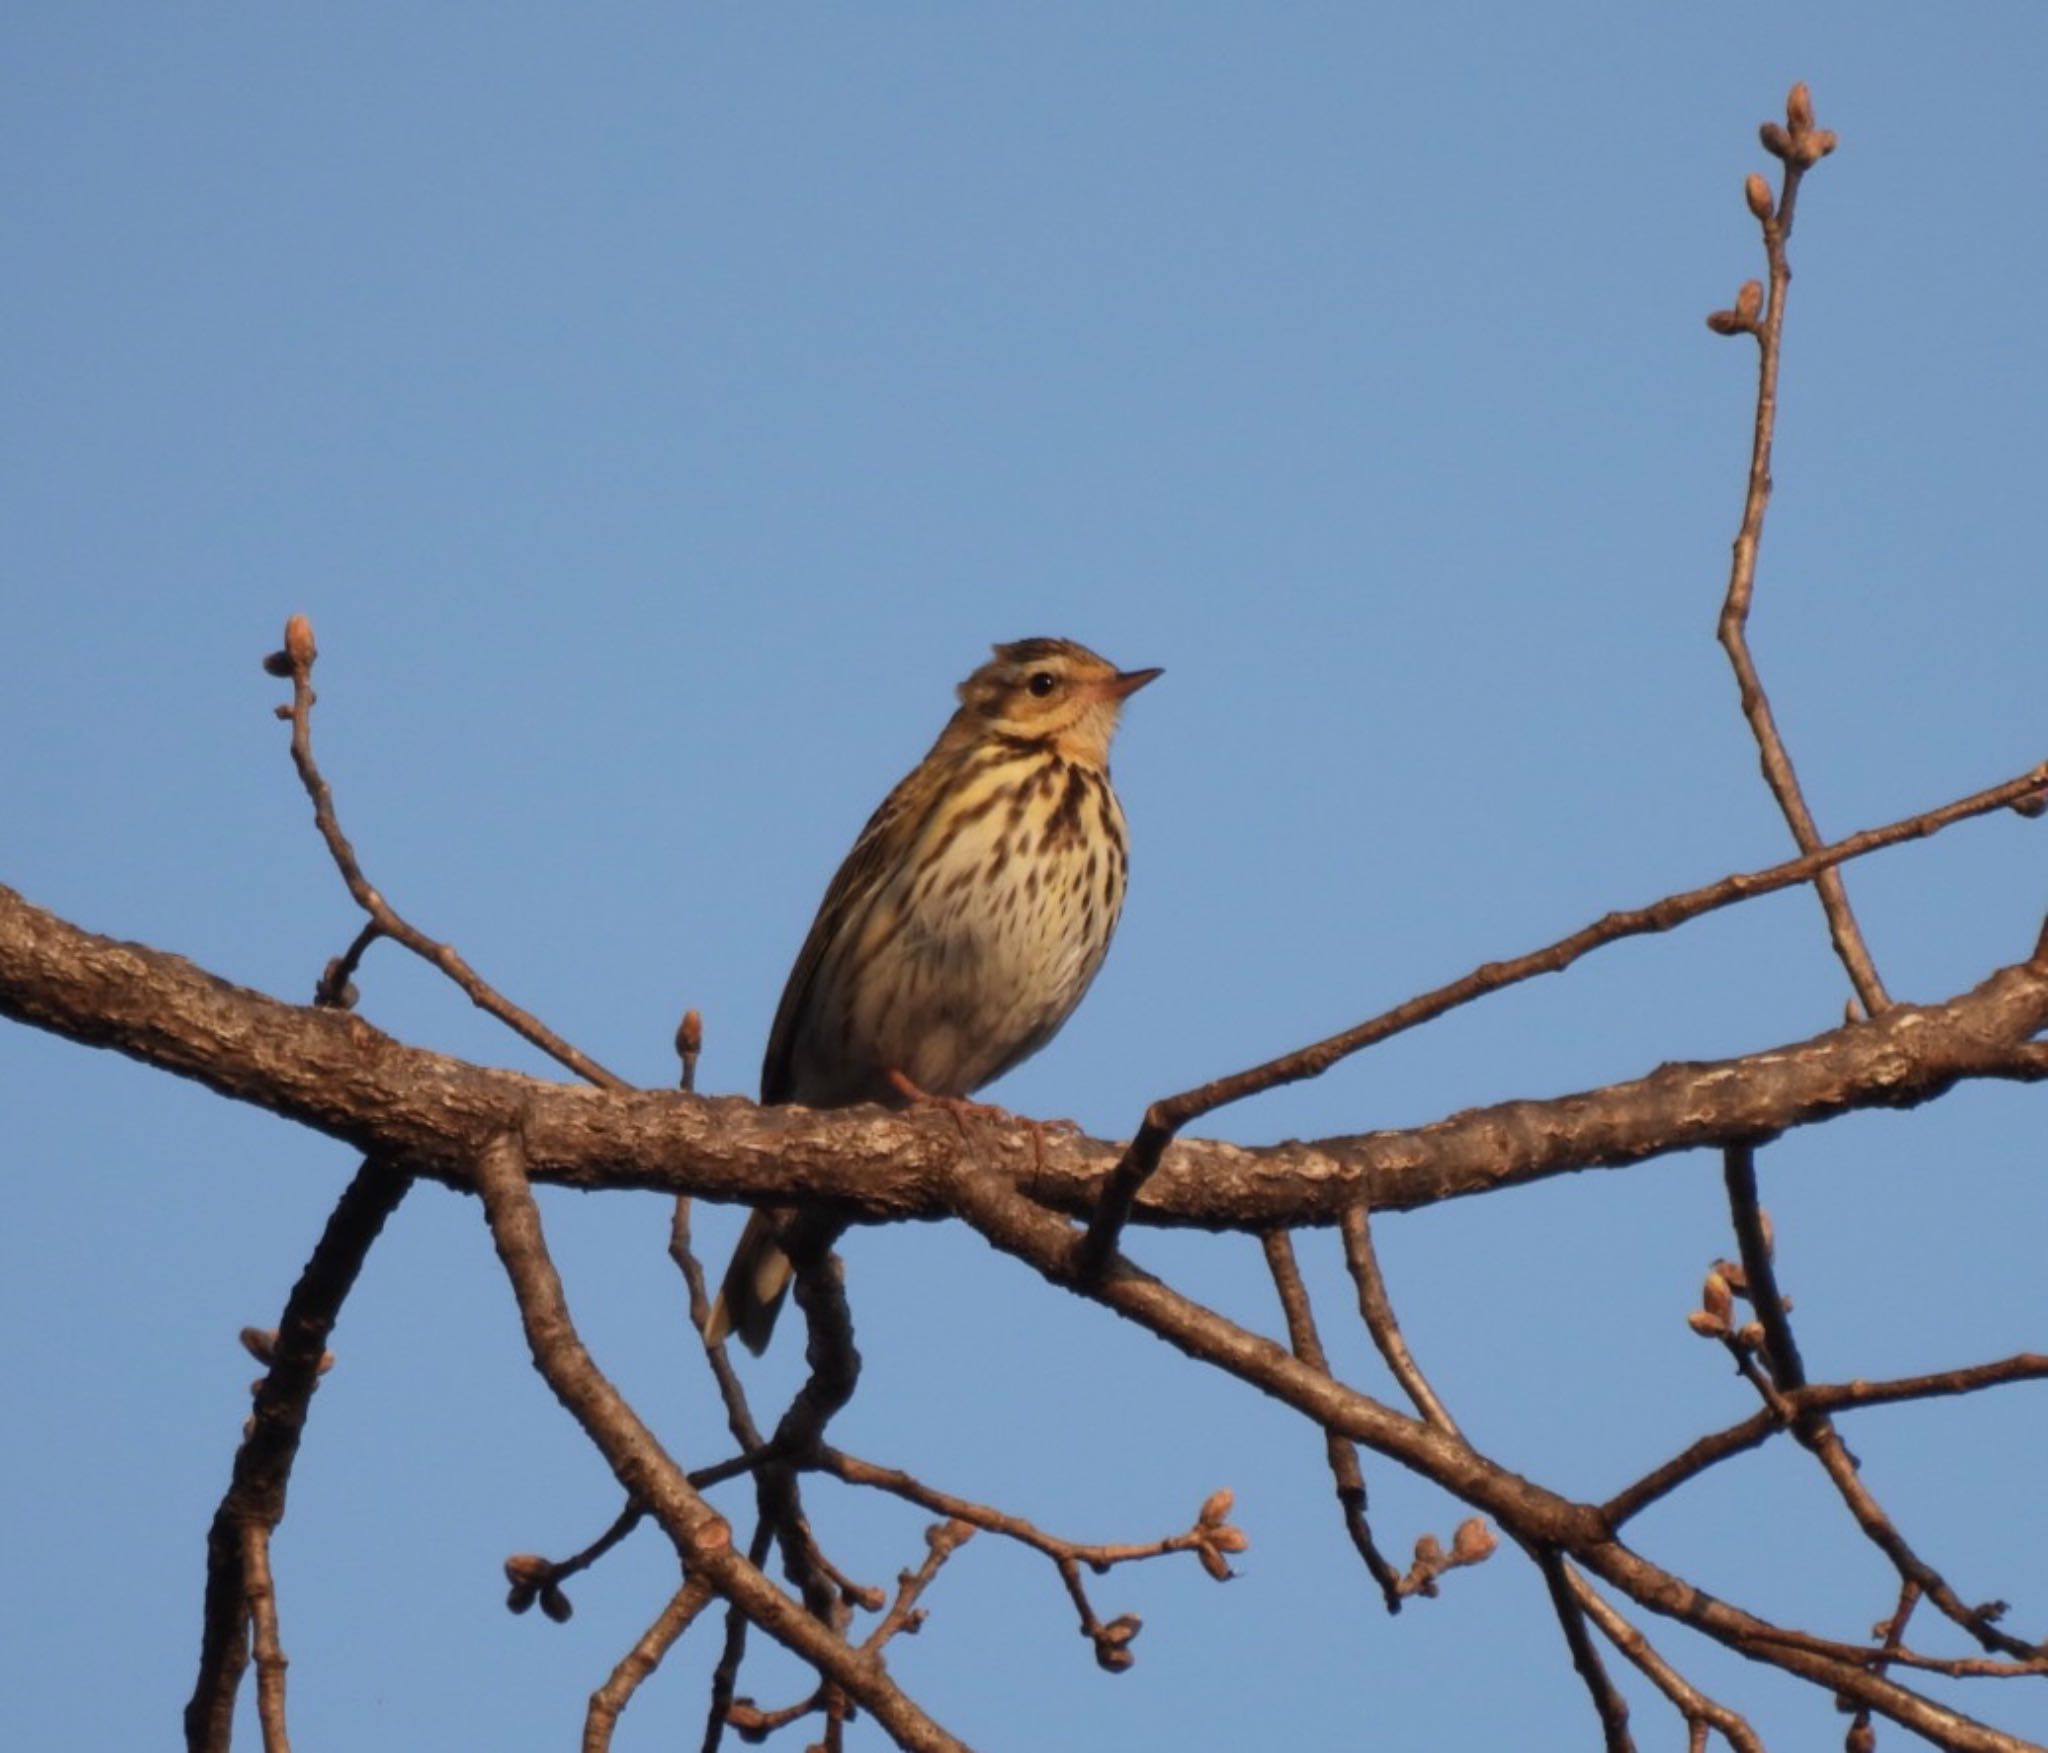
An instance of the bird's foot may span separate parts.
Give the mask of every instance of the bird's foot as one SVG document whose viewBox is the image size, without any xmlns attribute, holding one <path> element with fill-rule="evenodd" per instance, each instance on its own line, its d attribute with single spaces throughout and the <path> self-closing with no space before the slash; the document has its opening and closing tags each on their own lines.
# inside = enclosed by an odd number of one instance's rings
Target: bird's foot
<svg viewBox="0 0 2048 1753">
<path fill-rule="evenodd" d="M 937 1095 L 923 1089 L 901 1071 L 892 1069 L 885 1074 L 887 1083 L 909 1106 L 939 1108 L 951 1114 L 960 1130 L 964 1142 L 972 1143 L 965 1124 L 970 1117 L 995 1124 L 1023 1125 L 1032 1137 L 1035 1168 L 1044 1169 L 1044 1139 L 1047 1132 L 1077 1133 L 1079 1129 L 1075 1122 L 1065 1119 L 1039 1120 L 1017 1114 L 1000 1106 L 963 1097 Z"/>
</svg>

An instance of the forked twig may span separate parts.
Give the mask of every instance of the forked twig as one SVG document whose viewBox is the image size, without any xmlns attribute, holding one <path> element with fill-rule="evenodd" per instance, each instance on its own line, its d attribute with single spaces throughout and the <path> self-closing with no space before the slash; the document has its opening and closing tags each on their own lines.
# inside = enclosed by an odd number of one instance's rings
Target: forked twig
<svg viewBox="0 0 2048 1753">
<path fill-rule="evenodd" d="M 1398 1614 L 1404 1597 L 1401 1577 L 1378 1548 L 1369 1523 L 1367 1491 L 1356 1445 L 1336 1431 L 1324 1430 L 1326 1453 L 1346 1530 L 1374 1582 L 1379 1586 L 1388 1614 Z M 1328 1373 L 1328 1365 L 1289 1233 L 1283 1230 L 1267 1231 L 1261 1241 L 1287 1325 L 1291 1350 L 1309 1367 Z"/>
<path fill-rule="evenodd" d="M 1758 382 L 1751 453 L 1742 518 L 1732 549 L 1730 579 L 1716 630 L 1736 676 L 1741 706 L 1757 744 L 1762 772 L 1802 852 L 1813 853 L 1823 842 L 1805 799 L 1748 645 L 1747 624 L 1754 590 L 1758 551 L 1772 487 L 1772 455 L 1785 307 L 1792 276 L 1787 251 L 1799 186 L 1804 173 L 1835 148 L 1835 134 L 1815 127 L 1807 87 L 1798 83 L 1788 96 L 1786 125 L 1765 124 L 1764 143 L 1783 164 L 1781 192 L 1774 203 L 1764 178 L 1752 174 L 1746 186 L 1747 202 L 1760 227 L 1767 260 L 1768 288 L 1745 285 L 1733 311 L 1717 312 L 1708 321 L 1719 333 L 1751 333 L 1758 344 Z M 1815 882 L 1833 942 L 1867 1014 L 1875 1015 L 1890 1002 L 1850 907 L 1842 877 L 1832 868 L 1816 874 Z"/>
<path fill-rule="evenodd" d="M 1563 1575 L 1575 1601 L 1606 1639 L 1666 1697 L 1685 1719 L 1695 1747 L 1704 1745 L 1706 1728 L 1719 1732 L 1736 1753 L 1766 1753 L 1763 1744 L 1747 1721 L 1740 1714 L 1699 1692 L 1661 1656 L 1642 1633 L 1596 1592 L 1576 1568 L 1566 1563 Z"/>
<path fill-rule="evenodd" d="M 451 978 L 478 1007 L 493 1015 L 542 1052 L 599 1087 L 621 1092 L 630 1086 L 499 993 L 480 977 L 452 945 L 434 940 L 402 918 L 364 874 L 353 846 L 339 823 L 330 788 L 311 752 L 311 713 L 317 698 L 310 679 L 318 653 L 311 624 L 304 615 L 292 615 L 286 625 L 284 647 L 266 660 L 266 670 L 291 680 L 292 704 L 277 711 L 291 723 L 290 755 L 313 807 L 316 826 L 349 892 L 380 934 L 406 947 Z M 323 978 L 322 991 L 332 984 L 338 996 L 348 977 L 345 968 L 337 979 Z M 370 940 L 360 933 L 351 953 L 358 958 Z"/>
</svg>

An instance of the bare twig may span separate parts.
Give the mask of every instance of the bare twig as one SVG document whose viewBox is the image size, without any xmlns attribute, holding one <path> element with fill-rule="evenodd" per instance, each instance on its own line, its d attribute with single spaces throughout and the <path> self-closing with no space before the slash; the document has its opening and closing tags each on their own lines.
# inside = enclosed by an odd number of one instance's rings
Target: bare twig
<svg viewBox="0 0 2048 1753">
<path fill-rule="evenodd" d="M 1999 1385 L 2048 1377 L 2048 1355 L 2024 1353 L 1986 1364 L 1888 1381 L 1808 1385 L 1781 1395 L 1791 1414 L 1822 1413 L 1975 1392 Z M 1787 1427 L 1787 1421 L 1768 1408 L 1720 1431 L 1708 1434 L 1612 1497 L 1602 1507 L 1602 1513 L 1616 1529 L 1644 1509 L 1721 1460 L 1756 1447 Z"/>
<path fill-rule="evenodd" d="M 1398 1614 L 1403 1598 L 1400 1575 L 1379 1550 L 1370 1527 L 1366 1486 L 1355 1443 L 1333 1431 L 1324 1431 L 1326 1452 L 1346 1530 L 1368 1571 L 1380 1589 L 1388 1613 Z M 1288 1231 L 1272 1229 L 1260 1238 L 1288 1328 L 1291 1349 L 1308 1367 L 1328 1373 L 1328 1365 Z"/>
<path fill-rule="evenodd" d="M 593 1084 L 617 1091 L 629 1085 L 490 987 L 451 945 L 433 940 L 401 917 L 363 872 L 355 850 L 339 824 L 330 787 L 314 759 L 311 743 L 311 712 L 317 698 L 311 679 L 317 652 L 311 623 L 297 614 L 287 621 L 284 648 L 266 660 L 266 669 L 291 679 L 293 703 L 277 711 L 291 722 L 291 756 L 313 807 L 316 825 L 350 893 L 382 936 L 391 938 L 442 971 L 464 991 L 475 1005 L 502 1021 L 525 1040 Z M 337 993 L 346 985 L 346 972 L 334 986 Z M 359 935 L 358 942 L 366 949 L 368 938 Z"/>
<path fill-rule="evenodd" d="M 1409 1351 L 1391 1305 L 1372 1240 L 1369 1212 L 1364 1204 L 1347 1207 L 1340 1221 L 1347 1263 L 1356 1286 L 1361 1317 L 1389 1369 L 1425 1421 L 1452 1438 L 1461 1437 L 1457 1425 L 1427 1381 Z"/>
<path fill-rule="evenodd" d="M 335 1321 L 382 1226 L 412 1184 L 409 1175 L 380 1158 L 366 1159 L 340 1198 L 286 1303 L 244 1437 L 234 1457 L 231 1479 L 209 1531 L 201 1661 L 184 1720 L 187 1744 L 192 1753 L 223 1753 L 230 1741 L 236 1691 L 248 1657 L 252 1587 L 270 1597 L 268 1637 L 275 1643 L 274 1585 L 267 1564 L 267 1541 L 256 1550 L 246 1537 L 251 1529 L 267 1534 L 283 1517 L 290 1474 Z M 274 1670 L 279 1727 L 282 1734 L 282 1652 L 276 1652 Z M 252 1583 L 251 1556 L 261 1561 L 262 1576 Z"/>
<path fill-rule="evenodd" d="M 736 1602 L 728 1607 L 722 1651 L 712 1675 L 705 1733 L 700 1753 L 718 1753 L 735 1699 L 734 1693 L 747 1642 L 748 1619 Z M 765 1516 L 759 1518 L 749 1544 L 748 1561 L 758 1569 L 763 1566 L 773 1545 L 774 1532 Z"/>
<path fill-rule="evenodd" d="M 1601 1724 L 1606 1753 L 1633 1753 L 1635 1743 L 1629 1730 L 1629 1709 L 1610 1677 L 1589 1632 L 1585 1612 L 1568 1579 L 1566 1562 L 1554 1548 L 1532 1545 L 1530 1552 L 1543 1576 L 1575 1667 L 1584 1683 Z"/>
<path fill-rule="evenodd" d="M 707 1580 L 696 1578 L 686 1582 L 589 1700 L 582 1742 L 583 1753 L 608 1753 L 617 1720 L 633 1695 L 713 1598 L 713 1591 Z"/>
<path fill-rule="evenodd" d="M 1771 462 L 1785 307 L 1791 279 L 1787 250 L 1799 186 L 1804 173 L 1835 147 L 1834 134 L 1813 127 L 1810 99 L 1803 84 L 1793 87 L 1787 106 L 1787 128 L 1767 124 L 1766 143 L 1783 163 L 1782 192 L 1774 205 L 1764 179 L 1752 176 L 1748 189 L 1749 203 L 1762 231 L 1769 284 L 1759 313 L 1755 293 L 1747 288 L 1734 313 L 1717 313 L 1716 330 L 1751 333 L 1757 341 L 1759 372 L 1751 454 L 1742 519 L 1733 547 L 1729 584 L 1718 622 L 1718 634 L 1736 676 L 1742 709 L 1756 741 L 1763 774 L 1803 854 L 1815 852 L 1824 842 L 1809 810 L 1748 645 L 1747 632 L 1760 541 L 1773 483 Z M 1833 942 L 1867 1014 L 1875 1015 L 1890 1002 L 1851 910 L 1840 873 L 1830 866 L 1814 878 Z"/>
<path fill-rule="evenodd" d="M 1545 974 L 1560 972 L 1594 949 L 1629 937 L 1662 932 L 1724 907 L 1804 882 L 1853 858 L 1936 833 L 1956 822 L 2034 799 L 2048 784 L 2048 761 L 2013 779 L 1927 812 L 1857 834 L 1767 869 L 1732 875 L 1641 907 L 1615 911 L 1548 946 L 1504 961 L 1485 963 L 1453 981 L 1321 1041 L 1153 1103 L 1102 1190 L 1087 1231 L 1075 1244 L 1077 1265 L 1084 1280 L 1103 1272 L 1140 1191 L 1158 1167 L 1166 1147 L 1187 1124 L 1222 1107 L 1284 1085 L 1320 1076 L 1341 1060 L 1485 995 Z"/>
<path fill-rule="evenodd" d="M 1970 1634 L 1984 1649 L 2026 1659 L 2038 1653 L 2038 1646 L 2000 1630 L 1995 1622 L 2004 1612 L 2004 1603 L 1965 1604 L 1940 1575 L 1909 1546 L 1863 1481 L 1857 1465 L 1825 1412 L 1796 1410 L 1789 1400 L 1772 1408 L 1789 1414 L 1794 1436 L 1816 1456 L 1863 1533 L 1886 1555 L 1903 1580 L 1915 1584 L 1938 1610 Z M 1733 1144 L 1724 1150 L 1724 1179 L 1750 1297 L 1762 1325 L 1773 1390 L 1789 1395 L 1806 1386 L 1804 1367 L 1777 1284 L 1771 1247 L 1757 1193 L 1753 1147 Z"/>
<path fill-rule="evenodd" d="M 1227 1521 L 1233 1499 L 1226 1489 L 1210 1494 L 1188 1531 L 1151 1542 L 1119 1544 L 1084 1544 L 1053 1535 L 1020 1517 L 934 1489 L 901 1470 L 878 1465 L 822 1444 L 813 1458 L 818 1469 L 847 1484 L 880 1490 L 955 1521 L 1006 1537 L 1043 1554 L 1052 1561 L 1076 1607 L 1083 1633 L 1095 1646 L 1098 1663 L 1110 1671 L 1124 1671 L 1133 1661 L 1128 1647 L 1142 1623 L 1133 1615 L 1122 1615 L 1106 1624 L 1095 1615 L 1080 1574 L 1084 1567 L 1100 1575 L 1118 1565 L 1186 1551 L 1195 1553 L 1207 1572 L 1222 1581 L 1230 1575 L 1227 1554 L 1244 1550 L 1250 1544 L 1243 1532 Z"/>
<path fill-rule="evenodd" d="M 1684 1717 L 1696 1747 L 1704 1744 L 1704 1728 L 1717 1730 L 1736 1753 L 1766 1753 L 1763 1744 L 1743 1717 L 1697 1690 L 1663 1659 L 1638 1628 L 1630 1623 L 1596 1592 L 1575 1567 L 1564 1565 L 1564 1577 L 1575 1601 L 1611 1644 L 1647 1677 Z"/>
<path fill-rule="evenodd" d="M 897 1591 L 889 1609 L 861 1645 L 863 1653 L 876 1657 L 897 1634 L 917 1632 L 925 1618 L 917 1603 L 952 1553 L 976 1531 L 971 1525 L 957 1519 L 934 1525 L 926 1531 L 927 1556 L 917 1570 L 900 1572 Z M 779 1729 L 820 1711 L 827 1716 L 827 1745 L 836 1725 L 843 1725 L 848 1711 L 842 1690 L 823 1683 L 805 1697 L 788 1706 L 765 1710 L 747 1699 L 730 1700 L 723 1719 L 749 1742 L 758 1742 Z"/>
<path fill-rule="evenodd" d="M 266 1753 L 291 1753 L 285 1706 L 285 1677 L 288 1664 L 281 1644 L 269 1552 L 269 1528 L 259 1522 L 248 1522 L 242 1528 L 243 1569 L 251 1619 L 253 1651 L 258 1680 L 258 1714 Z"/>
<path fill-rule="evenodd" d="M 898 1591 L 887 1613 L 864 1642 L 863 1649 L 878 1653 L 894 1636 L 904 1632 L 916 1633 L 925 1618 L 917 1603 L 951 1555 L 977 1531 L 973 1525 L 956 1518 L 932 1526 L 926 1532 L 927 1556 L 917 1570 L 899 1572 Z"/>
</svg>

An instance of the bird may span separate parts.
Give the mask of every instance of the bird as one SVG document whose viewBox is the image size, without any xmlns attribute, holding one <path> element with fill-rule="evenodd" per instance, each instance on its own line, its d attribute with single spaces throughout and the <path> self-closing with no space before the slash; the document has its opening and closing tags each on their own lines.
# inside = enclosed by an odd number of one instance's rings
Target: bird
<svg viewBox="0 0 2048 1753">
<path fill-rule="evenodd" d="M 929 751 L 874 812 L 830 883 L 782 992 L 763 1060 L 761 1102 L 831 1108 L 873 1101 L 897 1108 L 934 1103 L 968 1113 L 972 1095 L 1049 1043 L 1100 970 L 1123 906 L 1128 870 L 1126 819 L 1109 779 L 1108 752 L 1125 701 L 1164 672 L 1157 668 L 1122 670 L 1070 639 L 1038 637 L 1003 644 L 955 690 L 959 705 Z M 793 1271 L 781 1242 L 794 1214 L 774 1207 L 752 1212 L 702 1331 L 708 1344 L 736 1335 L 757 1356 L 766 1347 Z"/>
</svg>

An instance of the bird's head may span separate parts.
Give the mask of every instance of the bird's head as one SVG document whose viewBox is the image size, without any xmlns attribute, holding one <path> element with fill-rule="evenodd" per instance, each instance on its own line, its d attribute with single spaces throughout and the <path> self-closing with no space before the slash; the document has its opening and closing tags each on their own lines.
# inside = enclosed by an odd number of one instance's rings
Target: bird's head
<svg viewBox="0 0 2048 1753">
<path fill-rule="evenodd" d="M 993 646 L 993 657 L 958 687 L 961 708 L 955 723 L 964 722 L 977 735 L 995 734 L 1050 744 L 1067 759 L 1103 766 L 1123 701 L 1162 673 L 1157 667 L 1124 672 L 1074 641 L 1054 638 L 1035 638 Z"/>
</svg>

